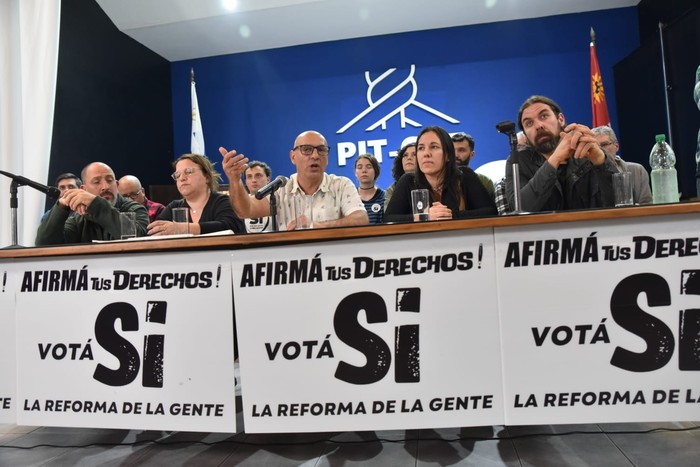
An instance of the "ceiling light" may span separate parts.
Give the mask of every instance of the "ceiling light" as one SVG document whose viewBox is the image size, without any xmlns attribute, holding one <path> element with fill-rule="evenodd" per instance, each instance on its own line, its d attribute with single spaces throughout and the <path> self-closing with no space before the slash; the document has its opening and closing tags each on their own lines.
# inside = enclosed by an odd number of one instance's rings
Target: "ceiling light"
<svg viewBox="0 0 700 467">
<path fill-rule="evenodd" d="M 222 5 L 226 10 L 230 11 L 234 11 L 237 9 L 238 5 L 238 1 L 236 0 L 222 0 Z"/>
</svg>

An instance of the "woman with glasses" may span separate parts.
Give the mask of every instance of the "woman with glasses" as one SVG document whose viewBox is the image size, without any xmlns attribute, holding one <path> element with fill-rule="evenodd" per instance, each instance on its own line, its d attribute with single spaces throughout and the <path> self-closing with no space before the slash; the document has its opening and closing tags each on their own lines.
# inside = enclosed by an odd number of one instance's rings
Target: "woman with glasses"
<svg viewBox="0 0 700 467">
<path fill-rule="evenodd" d="M 457 165 L 454 145 L 450 136 L 442 127 L 433 126 L 422 129 L 416 141 L 417 167 L 415 174 L 406 174 L 397 182 L 395 190 L 385 212 L 385 222 L 401 222 L 414 220 L 411 201 L 411 191 L 417 189 L 428 189 L 430 199 L 429 220 L 444 220 L 458 218 L 497 215 L 495 203 L 474 172 L 468 168 L 461 172 Z"/>
<path fill-rule="evenodd" d="M 169 203 L 158 219 L 148 225 L 148 235 L 170 235 L 187 233 L 189 228 L 189 233 L 196 235 L 226 230 L 232 230 L 236 233 L 246 233 L 244 222 L 237 217 L 232 208 L 228 196 L 218 193 L 220 175 L 214 168 L 212 163 L 205 156 L 194 154 L 183 154 L 173 164 L 175 171 L 171 176 L 175 181 L 182 198 Z M 189 208 L 189 215 L 188 224 L 173 222 L 173 208 Z"/>
<path fill-rule="evenodd" d="M 392 167 L 392 175 L 395 181 L 387 188 L 385 196 L 385 211 L 388 205 L 394 191 L 396 184 L 405 173 L 413 173 L 416 169 L 416 145 L 415 142 L 406 144 L 399 150 Z"/>
</svg>

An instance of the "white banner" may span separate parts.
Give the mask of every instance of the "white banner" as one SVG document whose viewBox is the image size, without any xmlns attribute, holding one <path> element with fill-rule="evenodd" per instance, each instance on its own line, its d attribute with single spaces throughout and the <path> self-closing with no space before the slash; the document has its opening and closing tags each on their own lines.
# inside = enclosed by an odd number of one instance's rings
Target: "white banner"
<svg viewBox="0 0 700 467">
<path fill-rule="evenodd" d="M 442 427 L 498 424 L 504 419 L 503 409 L 493 241 L 491 228 L 462 232 L 436 233 L 385 238 L 374 238 L 275 248 L 239 250 L 233 254 L 233 275 L 246 432 L 291 432 Z"/>
<path fill-rule="evenodd" d="M 496 229 L 496 256 L 500 297 L 506 413 L 506 424 L 672 421 L 697 420 L 700 416 L 700 241 L 698 234 L 700 225 L 697 215 L 688 215 L 596 222 L 505 228 Z"/>
<path fill-rule="evenodd" d="M 17 347 L 18 389 L 17 418 L 19 424 L 171 430 L 235 432 L 235 424 L 230 253 L 226 252 L 170 253 L 77 257 L 49 261 L 42 259 L 23 261 L 17 288 Z"/>
<path fill-rule="evenodd" d="M 16 423 L 16 368 L 15 345 L 15 294 L 17 278 L 15 264 L 8 262 L 2 262 L 0 266 L 0 367 L 0 423 Z"/>
</svg>

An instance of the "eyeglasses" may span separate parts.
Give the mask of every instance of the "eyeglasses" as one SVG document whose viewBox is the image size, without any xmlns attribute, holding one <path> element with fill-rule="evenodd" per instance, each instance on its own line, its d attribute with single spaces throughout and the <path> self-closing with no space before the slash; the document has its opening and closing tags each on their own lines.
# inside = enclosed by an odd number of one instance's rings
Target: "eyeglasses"
<svg viewBox="0 0 700 467">
<path fill-rule="evenodd" d="M 324 157 L 328 155 L 330 150 L 329 146 L 323 145 L 316 146 L 310 145 L 299 145 L 295 147 L 294 146 L 293 151 L 299 149 L 302 154 L 306 156 L 311 156 L 315 148 L 319 156 Z"/>
<path fill-rule="evenodd" d="M 143 187 L 135 192 L 130 193 L 123 195 L 133 200 L 136 200 L 139 196 L 143 189 Z"/>
<path fill-rule="evenodd" d="M 177 171 L 171 174 L 171 178 L 176 181 L 179 180 L 182 175 L 184 175 L 188 177 L 190 176 L 197 171 L 198 167 L 187 167 L 189 168 L 185 168 L 182 172 Z"/>
</svg>

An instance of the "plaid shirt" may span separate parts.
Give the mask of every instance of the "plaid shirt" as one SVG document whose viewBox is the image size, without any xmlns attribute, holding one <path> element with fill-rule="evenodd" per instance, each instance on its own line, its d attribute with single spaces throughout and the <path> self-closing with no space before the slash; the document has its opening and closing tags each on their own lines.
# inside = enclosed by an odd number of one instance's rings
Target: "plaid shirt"
<svg viewBox="0 0 700 467">
<path fill-rule="evenodd" d="M 507 214 L 511 212 L 506 196 L 505 183 L 505 177 L 495 185 L 495 202 L 499 215 Z"/>
<path fill-rule="evenodd" d="M 144 205 L 148 212 L 150 222 L 154 222 L 165 208 L 164 205 L 157 202 L 151 201 L 144 196 Z"/>
</svg>

